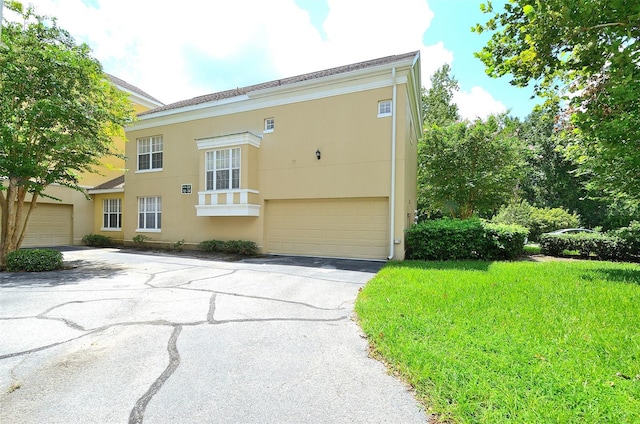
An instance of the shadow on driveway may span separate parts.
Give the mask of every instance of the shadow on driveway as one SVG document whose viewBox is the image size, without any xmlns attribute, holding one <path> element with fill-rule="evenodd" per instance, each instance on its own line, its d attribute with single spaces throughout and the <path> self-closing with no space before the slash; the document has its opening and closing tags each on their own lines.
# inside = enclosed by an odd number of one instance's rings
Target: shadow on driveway
<svg viewBox="0 0 640 424">
<path fill-rule="evenodd" d="M 122 272 L 124 268 L 109 264 L 105 264 L 94 261 L 77 260 L 77 261 L 64 262 L 65 268 L 57 271 L 37 272 L 0 272 L 0 287 L 6 288 L 17 287 L 53 287 L 67 285 L 77 284 L 88 279 L 97 278 L 110 278 Z"/>
</svg>

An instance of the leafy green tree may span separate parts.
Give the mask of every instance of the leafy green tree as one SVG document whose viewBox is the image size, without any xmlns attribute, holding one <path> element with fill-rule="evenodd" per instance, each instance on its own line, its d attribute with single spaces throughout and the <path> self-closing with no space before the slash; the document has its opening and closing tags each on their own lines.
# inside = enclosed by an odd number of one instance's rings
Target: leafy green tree
<svg viewBox="0 0 640 424">
<path fill-rule="evenodd" d="M 92 172 L 103 156 L 114 154 L 112 137 L 123 134 L 123 126 L 131 121 L 132 111 L 126 95 L 120 92 L 107 80 L 98 61 L 93 58 L 87 44 L 77 44 L 69 34 L 58 26 L 55 21 L 39 15 L 30 7 L 24 9 L 20 3 L 11 1 L 6 6 L 20 18 L 20 22 L 4 21 L 1 35 L 0 74 L 0 188 L 0 267 L 4 265 L 7 253 L 20 248 L 31 216 L 39 197 L 46 196 L 45 189 L 53 183 L 82 191 L 77 176 L 84 172 Z M 26 209 L 25 200 L 31 205 Z"/>
<path fill-rule="evenodd" d="M 522 177 L 524 166 L 524 153 L 523 148 L 516 134 L 517 127 L 514 121 L 503 115 L 490 117 L 485 121 L 478 120 L 472 123 L 464 122 L 451 124 L 445 127 L 434 125 L 425 131 L 424 137 L 419 145 L 419 158 L 418 183 L 419 197 L 430 211 L 440 210 L 456 218 L 468 218 L 477 213 L 490 213 L 509 200 Z"/>
<path fill-rule="evenodd" d="M 624 226 L 639 215 L 640 211 L 631 204 L 622 200 L 614 201 L 604 198 L 602 191 L 595 188 L 587 189 L 588 177 L 579 173 L 577 165 L 566 157 L 565 152 L 566 137 L 562 137 L 562 113 L 559 105 L 548 102 L 545 107 L 535 109 L 519 127 L 519 136 L 527 147 L 527 156 L 528 168 L 521 186 L 523 198 L 539 208 L 563 208 L 581 215 L 582 225 L 592 228 L 599 226 L 608 229 Z"/>
<path fill-rule="evenodd" d="M 454 77 L 450 75 L 451 70 L 449 65 L 445 64 L 430 77 L 431 87 L 428 89 L 423 88 L 422 93 L 422 109 L 424 133 L 427 137 L 434 127 L 440 127 L 452 124 L 460 120 L 458 112 L 458 107 L 453 101 L 454 92 L 459 89 L 458 82 Z M 425 218 L 432 215 L 432 213 L 440 213 L 428 207 L 428 201 L 425 196 L 427 189 L 422 185 L 422 181 L 425 181 L 425 172 L 429 171 L 425 165 L 427 158 L 424 156 L 430 151 L 426 145 L 425 137 L 424 136 L 419 140 L 418 153 L 418 205 L 419 217 Z"/>
<path fill-rule="evenodd" d="M 422 113 L 425 126 L 437 125 L 441 126 L 456 122 L 460 120 L 457 104 L 453 103 L 453 96 L 455 92 L 459 90 L 458 82 L 454 77 L 450 75 L 451 70 L 449 65 L 445 64 L 434 73 L 430 78 L 431 86 L 428 90 L 423 88 L 422 99 Z"/>
<path fill-rule="evenodd" d="M 636 201 L 640 200 L 640 39 L 640 2 L 623 0 L 510 0 L 501 11 L 495 12 L 490 1 L 480 9 L 493 16 L 483 25 L 478 24 L 474 29 L 478 33 L 489 31 L 493 32 L 491 39 L 477 55 L 484 62 L 488 74 L 495 77 L 510 75 L 512 84 L 523 86 L 533 82 L 537 93 L 542 96 L 559 96 L 568 102 L 567 111 L 571 118 L 565 127 L 568 133 L 575 134 L 567 152 L 578 163 L 580 172 L 589 178 L 590 187 L 601 190 L 610 197 L 622 197 Z"/>
</svg>

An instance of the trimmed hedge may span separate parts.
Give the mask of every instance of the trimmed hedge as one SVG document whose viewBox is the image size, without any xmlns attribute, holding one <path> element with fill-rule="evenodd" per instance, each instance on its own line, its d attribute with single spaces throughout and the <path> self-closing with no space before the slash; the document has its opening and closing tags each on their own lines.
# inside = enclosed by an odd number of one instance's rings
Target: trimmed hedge
<svg viewBox="0 0 640 424">
<path fill-rule="evenodd" d="M 444 218 L 438 220 L 424 221 L 407 230 L 406 235 L 409 259 L 427 260 L 498 259 L 512 259 L 523 253 L 524 242 L 528 232 L 526 228 L 516 225 L 494 224 L 485 223 L 479 219 L 475 218 L 464 220 Z"/>
<path fill-rule="evenodd" d="M 82 242 L 87 246 L 96 247 L 109 247 L 114 245 L 113 239 L 107 236 L 96 234 L 87 234 L 82 238 Z"/>
<path fill-rule="evenodd" d="M 235 240 L 226 241 L 214 240 L 207 240 L 198 244 L 199 249 L 204 251 L 237 254 L 248 256 L 256 256 L 259 250 L 257 244 L 251 241 Z"/>
<path fill-rule="evenodd" d="M 22 250 L 17 250 L 9 253 L 6 258 L 6 267 L 7 271 L 14 272 L 22 271 L 35 272 L 58 270 L 63 268 L 63 256 L 61 252 L 49 249 L 26 249 Z"/>
<path fill-rule="evenodd" d="M 602 260 L 627 260 L 632 259 L 633 255 L 638 255 L 638 250 L 634 251 L 626 241 L 618 236 L 600 233 L 580 233 L 578 234 L 543 234 L 540 238 L 541 253 L 546 255 L 555 256 L 561 256 L 565 250 L 570 251 L 577 251 L 581 257 L 586 258 L 593 256 Z"/>
<path fill-rule="evenodd" d="M 528 234 L 528 230 L 522 226 L 513 224 L 509 225 L 505 224 L 485 223 L 484 225 L 486 241 L 485 259 L 503 259 L 510 260 L 516 258 L 524 253 L 524 247 Z"/>
</svg>

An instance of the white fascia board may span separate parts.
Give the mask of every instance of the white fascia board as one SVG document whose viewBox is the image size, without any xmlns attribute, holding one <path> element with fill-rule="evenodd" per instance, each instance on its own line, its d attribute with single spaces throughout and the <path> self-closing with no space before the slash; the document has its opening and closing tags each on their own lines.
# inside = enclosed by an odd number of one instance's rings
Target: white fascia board
<svg viewBox="0 0 640 424">
<path fill-rule="evenodd" d="M 91 189 L 87 190 L 88 195 L 89 194 L 105 194 L 118 193 L 122 193 L 124 192 L 124 188 L 114 188 L 112 189 L 99 189 L 95 190 Z"/>
<path fill-rule="evenodd" d="M 238 96 L 220 101 L 140 116 L 137 121 L 125 129 L 131 131 L 153 128 L 160 126 L 225 115 L 313 100 L 392 86 L 390 66 L 375 68 L 376 72 L 372 72 L 371 68 L 346 74 L 341 74 L 324 78 L 305 81 L 299 83 L 289 84 L 252 92 L 247 95 Z M 410 68 L 400 70 L 396 78 L 396 84 L 407 84 Z M 412 62 L 408 61 L 406 65 L 411 66 Z"/>
<path fill-rule="evenodd" d="M 225 147 L 233 147 L 248 144 L 257 148 L 260 148 L 260 144 L 262 140 L 261 137 L 249 132 L 242 133 L 221 136 L 211 137 L 200 139 L 196 139 L 197 147 L 199 150 L 214 149 Z"/>
<path fill-rule="evenodd" d="M 260 210 L 260 205 L 246 204 L 232 204 L 228 205 L 195 205 L 196 211 L 196 216 L 259 216 Z"/>
<path fill-rule="evenodd" d="M 157 107 L 164 106 L 164 104 L 141 95 L 140 94 L 127 89 L 117 84 L 114 84 L 119 90 L 128 94 L 131 101 L 145 107 L 152 109 Z"/>
</svg>

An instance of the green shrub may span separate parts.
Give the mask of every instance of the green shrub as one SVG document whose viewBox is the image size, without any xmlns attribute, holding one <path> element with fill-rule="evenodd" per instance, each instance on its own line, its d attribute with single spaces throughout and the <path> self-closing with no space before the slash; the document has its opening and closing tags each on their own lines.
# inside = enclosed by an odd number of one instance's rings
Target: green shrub
<svg viewBox="0 0 640 424">
<path fill-rule="evenodd" d="M 145 235 L 141 234 L 140 234 L 133 237 L 132 240 L 135 244 L 141 247 L 145 246 L 145 245 L 148 240 L 151 240 L 151 238 Z"/>
<path fill-rule="evenodd" d="M 640 221 L 632 221 L 629 226 L 625 227 L 612 231 L 606 234 L 615 236 L 623 240 L 629 251 L 628 253 L 633 256 L 640 256 Z"/>
<path fill-rule="evenodd" d="M 476 218 L 464 220 L 444 218 L 438 220 L 424 221 L 407 230 L 408 257 L 412 259 L 433 260 L 486 259 L 492 260 L 505 259 L 513 259 L 522 254 L 525 240 L 527 235 L 527 229 L 521 226 L 490 223 L 486 223 Z"/>
<path fill-rule="evenodd" d="M 514 259 L 524 253 L 524 245 L 527 238 L 528 232 L 527 228 L 519 225 L 511 224 L 513 225 L 490 223 L 484 224 L 485 236 L 487 240 L 486 246 L 483 252 L 483 258 L 491 260 L 502 259 L 509 260 Z"/>
<path fill-rule="evenodd" d="M 576 251 L 583 258 L 595 257 L 602 260 L 625 260 L 631 258 L 631 250 L 625 240 L 617 236 L 599 233 L 580 233 L 576 234 L 545 234 L 540 237 L 541 253 L 552 256 L 558 256 L 562 255 L 564 251 Z"/>
<path fill-rule="evenodd" d="M 185 241 L 186 240 L 182 239 L 178 241 L 177 241 L 173 244 L 173 248 L 175 251 L 182 252 L 184 249 L 184 245 Z"/>
<path fill-rule="evenodd" d="M 443 218 L 438 220 L 424 221 L 408 229 L 406 233 L 406 240 L 409 250 L 408 254 L 410 259 L 437 260 L 476 259 L 481 257 L 480 253 L 485 245 L 483 224 L 479 219 L 475 218 L 464 220 Z"/>
<path fill-rule="evenodd" d="M 87 246 L 96 247 L 108 247 L 114 245 L 113 239 L 107 236 L 96 234 L 87 234 L 82 238 L 82 242 Z"/>
<path fill-rule="evenodd" d="M 202 242 L 198 244 L 199 249 L 204 251 L 211 252 L 220 252 L 224 249 L 223 248 L 225 242 L 217 240 L 207 240 Z"/>
<path fill-rule="evenodd" d="M 580 216 L 574 213 L 572 214 L 566 210 L 561 208 L 539 208 L 532 206 L 527 201 L 517 202 L 502 207 L 496 215 L 492 218 L 492 222 L 506 224 L 516 224 L 525 227 L 529 230 L 529 240 L 538 241 L 540 236 L 545 233 L 565 228 L 574 228 L 580 226 Z"/>
<path fill-rule="evenodd" d="M 199 243 L 199 249 L 204 251 L 237 254 L 248 256 L 253 256 L 257 255 L 259 250 L 257 244 L 251 241 L 235 240 L 226 241 L 214 240 L 207 240 Z"/>
<path fill-rule="evenodd" d="M 35 272 L 57 270 L 63 268 L 63 256 L 61 252 L 49 249 L 25 249 L 23 250 L 17 250 L 9 253 L 6 258 L 6 269 L 11 272 L 24 271 Z"/>
</svg>

